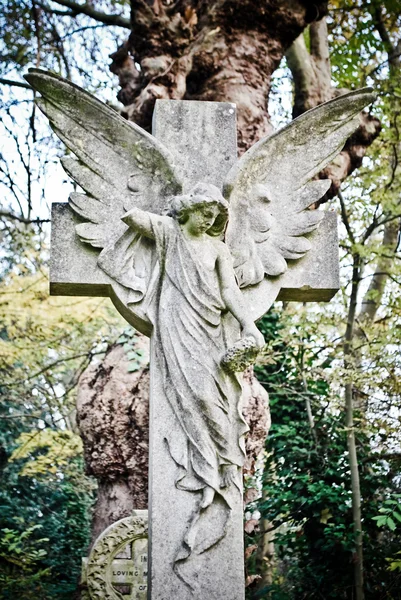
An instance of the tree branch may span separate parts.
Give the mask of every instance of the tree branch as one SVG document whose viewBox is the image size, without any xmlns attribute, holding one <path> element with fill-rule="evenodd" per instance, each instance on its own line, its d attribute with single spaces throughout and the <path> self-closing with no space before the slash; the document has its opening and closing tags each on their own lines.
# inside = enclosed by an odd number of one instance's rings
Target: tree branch
<svg viewBox="0 0 401 600">
<path fill-rule="evenodd" d="M 397 460 L 397 461 L 401 460 L 401 453 L 395 452 L 390 452 L 386 453 L 375 453 L 363 458 L 362 458 L 361 462 L 364 464 L 371 462 L 374 462 L 378 460 L 387 460 L 385 461 Z"/>
<path fill-rule="evenodd" d="M 31 86 L 29 84 L 22 82 L 12 80 L 5 78 L 0 78 L 0 84 L 23 88 L 28 89 L 33 91 Z"/>
<path fill-rule="evenodd" d="M 291 71 L 294 82 L 295 100 L 293 114 L 294 118 L 300 110 L 300 106 L 308 108 L 314 107 L 309 105 L 309 95 L 316 85 L 316 78 L 312 63 L 311 57 L 306 47 L 303 32 L 293 43 L 291 47 L 287 50 L 286 57 L 288 66 Z"/>
<path fill-rule="evenodd" d="M 339 198 L 340 202 L 342 220 L 345 227 L 347 231 L 349 239 L 353 245 L 355 242 L 355 238 L 350 224 L 349 219 L 348 213 L 347 213 L 343 196 L 341 190 L 339 190 L 337 194 Z"/>
<path fill-rule="evenodd" d="M 6 211 L 2 210 L 1 212 L 0 210 L 0 219 L 3 218 L 15 220 L 21 223 L 28 224 L 38 224 L 47 223 L 51 221 L 51 219 L 28 219 L 11 212 L 12 211 Z"/>
<path fill-rule="evenodd" d="M 37 2 L 37 4 L 43 11 L 47 13 L 51 13 L 52 15 L 61 16 L 75 17 L 76 16 L 76 12 L 69 10 L 70 11 L 65 11 L 54 9 L 47 5 L 41 2 Z M 58 0 L 53 0 L 56 1 Z"/>
<path fill-rule="evenodd" d="M 116 26 L 128 29 L 131 29 L 131 25 L 130 20 L 118 15 L 109 14 L 94 9 L 89 3 L 81 4 L 71 0 L 54 0 L 60 5 L 70 9 L 75 15 L 84 14 L 97 21 L 109 25 Z"/>
<path fill-rule="evenodd" d="M 9 383 L 7 382 L 1 383 L 6 387 L 13 387 L 27 382 L 35 378 L 49 370 L 63 363 L 81 358 L 87 357 L 91 359 L 93 356 L 100 355 L 104 354 L 104 351 L 100 351 L 96 352 L 89 351 L 87 352 L 73 355 L 69 357 L 64 357 L 56 360 L 41 369 L 28 377 Z"/>
<path fill-rule="evenodd" d="M 377 5 L 371 13 L 376 29 L 378 32 L 388 54 L 389 55 L 394 54 L 394 47 L 391 40 L 390 36 L 385 26 L 383 17 L 382 8 L 380 5 Z"/>
<path fill-rule="evenodd" d="M 310 31 L 310 47 L 311 55 L 315 69 L 316 77 L 320 89 L 321 101 L 326 101 L 332 98 L 331 73 L 331 69 L 329 49 L 328 38 L 328 31 L 326 19 L 322 19 L 311 23 L 309 27 Z"/>
<path fill-rule="evenodd" d="M 293 76 L 295 97 L 293 112 L 293 118 L 325 101 L 330 100 L 333 94 L 331 87 L 331 73 L 328 46 L 327 20 L 323 19 L 310 25 L 310 29 L 311 51 L 309 52 L 306 46 L 303 33 L 294 41 L 292 45 L 287 51 L 286 55 L 287 63 Z"/>
</svg>

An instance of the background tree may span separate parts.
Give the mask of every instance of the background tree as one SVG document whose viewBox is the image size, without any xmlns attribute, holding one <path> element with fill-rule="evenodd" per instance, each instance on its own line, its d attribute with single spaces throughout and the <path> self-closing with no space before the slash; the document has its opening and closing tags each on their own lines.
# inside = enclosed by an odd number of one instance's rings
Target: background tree
<svg viewBox="0 0 401 600">
<path fill-rule="evenodd" d="M 352 490 L 351 512 L 345 505 L 336 517 L 336 533 L 345 527 L 343 592 L 351 596 L 353 564 L 357 597 L 378 592 L 371 582 L 385 581 L 384 566 L 363 585 L 362 543 L 376 545 L 381 539 L 372 523 L 362 539 L 361 494 L 365 528 L 376 500 L 388 501 L 397 490 L 398 360 L 395 355 L 398 328 L 399 132 L 399 1 L 274 2 L 178 0 L 73 2 L 69 0 L 2 2 L 1 28 L 3 44 L 0 78 L 4 141 L 0 162 L 0 184 L 7 200 L 0 214 L 2 226 L 2 340 L 5 357 L 0 364 L 5 376 L 2 389 L 4 434 L 2 443 L 4 498 L 21 494 L 18 486 L 31 485 L 32 472 L 24 470 L 25 459 L 45 456 L 55 470 L 52 476 L 39 465 L 40 493 L 45 497 L 54 487 L 51 479 L 80 481 L 80 506 L 90 506 L 93 491 L 83 475 L 79 449 L 69 431 L 76 435 L 74 404 L 78 385 L 78 420 L 88 472 L 96 477 L 99 485 L 92 535 L 145 502 L 147 441 L 145 346 L 122 328 L 121 321 L 104 304 L 48 300 L 43 287 L 46 275 L 49 191 L 61 182 L 55 166 L 59 149 L 32 105 L 33 94 L 20 75 L 30 66 L 43 66 L 67 76 L 114 105 L 117 91 L 124 115 L 148 129 L 156 97 L 231 101 L 237 103 L 239 144 L 241 152 L 272 129 L 270 110 L 276 124 L 288 117 L 290 79 L 294 86 L 293 116 L 347 89 L 374 83 L 380 97 L 374 113 L 363 113 L 360 127 L 325 174 L 334 182 L 325 200 L 339 196 L 332 206 L 339 209 L 344 225 L 342 233 L 343 294 L 324 312 L 305 307 L 300 327 L 315 326 L 312 336 L 302 335 L 298 346 L 309 350 L 293 353 L 288 400 L 299 398 L 300 381 L 313 391 L 303 396 L 304 408 L 274 413 L 277 428 L 285 418 L 299 424 L 299 438 L 313 457 L 321 452 L 327 458 L 299 464 L 298 472 L 304 471 L 328 490 L 335 481 L 324 473 L 325 459 L 333 472 L 350 459 L 352 479 L 344 466 L 341 485 Z M 279 538 L 288 541 L 268 545 L 275 555 L 267 580 L 276 588 L 262 594 L 284 593 L 293 598 L 315 593 L 310 577 L 317 564 L 314 557 L 331 519 L 314 528 L 314 514 L 322 514 L 304 481 L 311 503 L 311 511 L 301 512 L 305 543 L 296 546 L 297 562 L 305 581 L 293 588 L 294 571 L 276 587 L 291 550 L 290 535 Z M 301 529 L 289 506 L 288 517 L 275 515 L 269 498 L 288 477 L 270 466 L 286 456 L 293 427 L 269 440 L 264 499 L 260 507 L 264 521 L 283 527 L 290 522 L 295 537 Z M 248 445 L 256 457 L 266 430 L 265 398 L 248 373 L 249 422 L 254 426 Z M 41 510 L 20 524 L 10 512 L 3 522 L 5 544 L 12 544 L 28 528 L 27 543 L 42 549 L 43 530 L 29 529 L 42 522 Z M 35 554 L 26 576 L 45 581 L 48 568 L 58 582 L 62 568 Z M 373 477 L 379 491 L 365 507 L 369 468 L 386 474 L 392 483 L 386 487 Z M 321 569 L 323 579 L 336 581 L 329 550 Z M 381 123 L 384 131 L 369 152 L 369 159 L 361 170 L 362 157 L 379 133 Z M 60 441 L 69 449 L 63 463 L 56 462 Z M 17 583 L 6 569 L 11 598 Z M 84 545 L 82 537 L 71 556 L 75 562 Z M 76 584 L 73 573 L 65 588 L 66 598 Z M 63 512 L 58 504 L 63 520 L 75 519 L 74 511 Z M 111 72 L 118 76 L 118 87 L 110 74 L 107 55 L 112 54 Z M 70 187 L 67 183 L 56 193 L 66 199 Z M 339 415 L 347 404 L 346 431 Z M 355 169 L 360 169 L 350 185 L 344 180 Z M 42 597 L 58 597 L 48 585 Z M 73 474 L 67 474 L 68 460 L 77 467 Z M 262 536 L 258 555 L 260 559 L 267 538 Z M 50 318 L 37 326 L 37 313 Z M 19 508 L 29 514 L 28 501 Z M 27 444 L 26 433 L 38 442 Z M 295 448 L 288 461 L 298 460 Z M 88 528 L 89 513 L 81 514 Z M 291 74 L 283 68 L 285 55 Z M 277 343 L 289 344 L 290 335 Z M 265 426 L 256 425 L 262 416 Z"/>
</svg>

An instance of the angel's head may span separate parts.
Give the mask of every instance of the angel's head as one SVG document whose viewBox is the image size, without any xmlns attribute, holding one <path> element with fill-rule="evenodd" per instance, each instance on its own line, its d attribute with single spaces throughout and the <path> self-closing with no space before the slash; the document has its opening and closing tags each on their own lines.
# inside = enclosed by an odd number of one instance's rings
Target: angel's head
<svg viewBox="0 0 401 600">
<path fill-rule="evenodd" d="M 206 233 L 212 236 L 218 236 L 222 234 L 225 228 L 228 217 L 228 204 L 217 187 L 211 184 L 203 183 L 198 183 L 192 188 L 188 194 L 175 197 L 172 202 L 168 214 L 174 218 L 182 225 L 190 225 L 192 230 L 196 234 Z"/>
</svg>

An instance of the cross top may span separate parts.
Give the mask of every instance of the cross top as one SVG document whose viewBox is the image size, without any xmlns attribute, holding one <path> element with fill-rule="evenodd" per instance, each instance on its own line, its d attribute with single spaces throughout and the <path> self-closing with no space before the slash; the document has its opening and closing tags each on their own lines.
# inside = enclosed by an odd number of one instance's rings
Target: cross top
<svg viewBox="0 0 401 600">
<path fill-rule="evenodd" d="M 257 143 L 237 161 L 235 107 L 229 103 L 156 101 L 152 136 L 67 81 L 34 69 L 26 78 L 43 95 L 38 104 L 77 159 L 65 157 L 62 165 L 88 194 L 71 194 L 69 207 L 56 205 L 53 212 L 51 292 L 66 294 L 109 295 L 120 312 L 134 326 L 151 337 L 150 458 L 150 566 L 148 597 L 154 600 L 220 600 L 223 581 L 227 600 L 244 600 L 241 469 L 244 458 L 243 437 L 247 429 L 241 414 L 241 377 L 236 373 L 255 357 L 264 340 L 254 324 L 265 313 L 277 297 L 289 300 L 329 300 L 338 287 L 338 254 L 334 214 L 308 210 L 327 192 L 330 181 L 313 179 L 339 151 L 358 123 L 358 111 L 373 99 L 369 91 L 354 92 L 307 112 L 281 131 Z"/>
</svg>

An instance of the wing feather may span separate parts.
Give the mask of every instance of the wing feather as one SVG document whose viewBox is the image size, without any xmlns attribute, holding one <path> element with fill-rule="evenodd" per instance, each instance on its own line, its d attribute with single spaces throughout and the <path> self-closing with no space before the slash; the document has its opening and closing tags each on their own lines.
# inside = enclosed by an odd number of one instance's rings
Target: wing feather
<svg viewBox="0 0 401 600">
<path fill-rule="evenodd" d="M 300 189 L 296 199 L 296 209 L 303 210 L 318 202 L 324 195 L 329 189 L 331 185 L 331 180 L 327 179 L 322 180 L 315 180 L 311 181 L 305 185 Z"/>
<path fill-rule="evenodd" d="M 96 199 L 86 195 L 74 192 L 70 194 L 69 203 L 74 212 L 83 219 L 88 220 L 94 224 L 101 224 L 106 220 L 105 217 L 104 212 L 99 210 L 99 203 Z M 108 214 L 112 216 L 112 207 L 108 205 Z"/>
<path fill-rule="evenodd" d="M 88 194 L 104 204 L 113 204 L 118 201 L 115 187 L 80 161 L 71 156 L 65 155 L 61 160 L 63 167 L 73 180 L 77 182 L 81 182 L 80 185 Z"/>
<path fill-rule="evenodd" d="M 305 255 L 311 248 L 311 243 L 306 238 L 302 237 L 295 237 L 285 236 L 284 239 L 281 235 L 278 239 L 274 240 L 274 245 L 281 251 L 281 255 L 286 259 L 297 259 Z"/>
<path fill-rule="evenodd" d="M 231 169 L 226 177 L 224 192 L 230 203 L 230 218 L 225 238 L 234 258 L 234 267 L 238 270 L 237 275 L 241 288 L 255 284 L 262 280 L 264 275 L 279 275 L 287 269 L 286 259 L 298 259 L 310 250 L 310 244 L 304 236 L 316 229 L 323 217 L 322 212 L 307 210 L 326 193 L 331 184 L 330 180 L 312 180 L 342 149 L 347 139 L 359 125 L 359 112 L 376 98 L 371 89 L 365 88 L 336 98 L 303 114 L 281 130 L 263 139 L 250 148 Z M 243 210 L 247 202 L 248 212 Z"/>
<path fill-rule="evenodd" d="M 97 248 L 103 248 L 105 245 L 105 240 L 109 240 L 109 233 L 108 228 L 106 223 L 97 224 L 91 223 L 83 223 L 76 225 L 76 230 L 79 236 L 82 241 L 91 245 Z"/>
<path fill-rule="evenodd" d="M 82 240 L 96 247 L 103 247 L 121 231 L 120 218 L 125 212 L 134 206 L 160 214 L 167 208 L 168 198 L 181 192 L 182 184 L 173 160 L 167 149 L 145 130 L 121 117 L 117 112 L 69 81 L 40 69 L 30 69 L 26 79 L 41 95 L 37 100 L 38 106 L 48 118 L 55 132 L 77 159 L 68 156 L 63 159 L 63 164 L 67 171 L 89 196 L 72 196 L 70 203 L 72 208 L 80 217 L 89 221 L 91 226 L 84 227 L 78 226 L 76 231 Z M 94 232 L 97 226 L 100 233 Z"/>
<path fill-rule="evenodd" d="M 302 211 L 304 212 L 287 215 L 290 217 L 287 222 L 284 230 L 284 227 L 282 232 L 289 236 L 300 236 L 314 231 L 322 219 L 325 213 L 318 211 Z"/>
<path fill-rule="evenodd" d="M 278 276 L 284 273 L 287 268 L 287 264 L 279 248 L 269 240 L 264 243 L 257 246 L 258 257 L 263 266 L 262 272 L 266 273 L 271 276 Z"/>
</svg>

